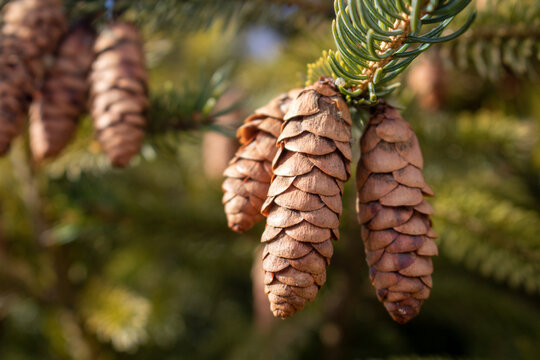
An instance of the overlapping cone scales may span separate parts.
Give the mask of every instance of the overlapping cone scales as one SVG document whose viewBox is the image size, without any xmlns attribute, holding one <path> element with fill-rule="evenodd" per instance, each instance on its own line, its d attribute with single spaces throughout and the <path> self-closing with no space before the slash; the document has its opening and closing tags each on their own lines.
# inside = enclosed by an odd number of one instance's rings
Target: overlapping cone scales
<svg viewBox="0 0 540 360">
<path fill-rule="evenodd" d="M 0 156 L 8 151 L 11 141 L 21 132 L 31 99 L 34 94 L 36 86 L 42 79 L 44 71 L 44 56 L 53 52 L 66 28 L 66 21 L 60 0 L 16 0 L 8 3 L 2 10 L 3 22 L 0 32 Z"/>
<path fill-rule="evenodd" d="M 422 174 L 423 160 L 417 138 L 410 126 L 395 109 L 385 104 L 380 104 L 374 111 L 361 139 L 361 149 L 362 155 L 357 172 L 357 184 L 358 196 L 357 201 L 358 219 L 362 226 L 362 236 L 365 246 L 366 258 L 370 271 L 370 277 L 378 296 L 394 320 L 401 323 L 405 323 L 417 315 L 424 300 L 428 298 L 432 285 L 432 277 L 433 267 L 431 257 L 437 255 L 437 247 L 433 240 L 435 236 L 429 216 L 434 212 L 431 206 L 424 200 L 424 196 L 433 196 L 433 192 L 426 183 Z"/>
<path fill-rule="evenodd" d="M 58 155 L 71 139 L 75 131 L 78 118 L 86 109 L 88 86 L 87 77 L 94 57 L 93 46 L 95 37 L 92 30 L 84 26 L 78 26 L 61 42 L 54 64 L 48 72 L 42 89 L 40 98 L 34 100 L 30 109 L 30 130 L 31 146 L 34 158 L 38 161 Z"/>
<path fill-rule="evenodd" d="M 96 56 L 90 76 L 90 89 L 91 111 L 98 139 L 113 165 L 119 167 L 126 166 L 139 151 L 144 138 L 146 123 L 146 114 L 149 104 L 147 93 L 147 84 L 148 78 L 145 62 L 142 41 L 138 31 L 133 25 L 118 22 L 111 25 L 102 32 L 96 40 L 94 48 Z"/>
<path fill-rule="evenodd" d="M 287 94 L 283 94 L 275 98 L 265 106 L 256 110 L 254 115 L 247 118 L 237 133 L 241 146 L 225 171 L 225 180 L 223 184 L 224 195 L 223 199 L 229 227 L 233 230 L 239 232 L 244 232 L 248 230 L 263 218 L 260 213 L 262 205 L 266 198 L 272 175 L 271 163 L 277 151 L 276 140 L 279 135 L 284 115 L 293 97 L 297 95 L 300 90 L 293 90 Z"/>
<path fill-rule="evenodd" d="M 274 316 L 284 318 L 292 315 L 305 306 L 306 302 L 313 300 L 326 280 L 326 269 L 333 253 L 332 241 L 339 238 L 339 217 L 342 211 L 343 183 L 348 180 L 350 173 L 351 149 L 351 118 L 346 104 L 329 80 L 321 80 L 302 91 L 290 105 L 279 138 L 279 149 L 273 162 L 274 178 L 268 192 L 268 197 L 261 211 L 267 216 L 267 224 L 261 240 L 266 244 L 263 255 L 263 266 L 265 273 L 265 291 L 268 295 Z"/>
</svg>

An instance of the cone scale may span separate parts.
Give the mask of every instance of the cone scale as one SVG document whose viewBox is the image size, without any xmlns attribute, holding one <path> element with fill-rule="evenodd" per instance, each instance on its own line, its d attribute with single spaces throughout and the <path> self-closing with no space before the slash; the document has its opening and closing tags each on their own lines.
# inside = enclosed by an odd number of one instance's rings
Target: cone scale
<svg viewBox="0 0 540 360">
<path fill-rule="evenodd" d="M 135 26 L 120 21 L 112 24 L 101 33 L 96 40 L 94 48 L 96 55 L 89 78 L 90 84 L 90 97 L 91 111 L 98 140 L 113 165 L 117 167 L 125 167 L 140 150 L 145 134 L 145 128 L 147 123 L 146 114 L 149 105 L 147 85 L 148 78 L 141 36 Z"/>
<path fill-rule="evenodd" d="M 247 118 L 244 123 L 237 131 L 237 136 L 241 144 L 240 147 L 224 172 L 225 180 L 222 187 L 224 194 L 222 201 L 225 207 L 229 227 L 236 232 L 245 232 L 262 220 L 261 207 L 266 198 L 272 175 L 271 163 L 277 151 L 276 142 L 279 135 L 284 116 L 292 99 L 298 94 L 300 90 L 292 90 L 273 99 L 265 106 L 256 110 L 254 114 Z"/>
<path fill-rule="evenodd" d="M 274 316 L 284 318 L 291 316 L 315 298 L 320 288 L 326 282 L 326 270 L 333 252 L 332 240 L 339 239 L 339 217 L 342 211 L 343 184 L 350 177 L 351 145 L 351 118 L 346 104 L 330 80 L 322 79 L 301 92 L 292 102 L 285 117 L 278 143 L 279 148 L 272 165 L 274 176 L 268 192 L 268 197 L 262 208 L 262 212 L 267 218 L 266 227 L 261 240 L 264 244 L 263 261 L 265 291 L 268 296 Z"/>
<path fill-rule="evenodd" d="M 6 4 L 2 11 L 3 21 L 0 33 L 0 155 L 4 155 L 9 149 L 11 142 L 22 130 L 31 100 L 43 78 L 45 69 L 44 58 L 55 50 L 60 39 L 67 27 L 67 23 L 61 0 L 15 0 Z"/>
<path fill-rule="evenodd" d="M 362 237 L 365 246 L 366 260 L 370 269 L 370 277 L 378 298 L 384 305 L 392 318 L 399 323 L 406 323 L 417 315 L 424 300 L 428 298 L 431 290 L 433 266 L 431 258 L 438 253 L 431 221 L 429 217 L 433 212 L 432 207 L 424 200 L 424 196 L 434 196 L 433 191 L 426 183 L 422 174 L 423 160 L 417 138 L 409 124 L 403 119 L 397 110 L 382 102 L 375 107 L 362 137 L 360 145 L 362 154 L 358 165 L 356 185 L 358 193 L 357 200 L 358 221 L 362 226 Z"/>
<path fill-rule="evenodd" d="M 57 156 L 69 142 L 74 135 L 78 119 L 86 110 L 88 87 L 87 77 L 94 57 L 93 46 L 95 38 L 94 32 L 86 26 L 78 26 L 67 36 L 60 45 L 56 59 L 54 64 L 48 72 L 43 86 L 40 92 L 39 98 L 34 99 L 30 109 L 30 142 L 33 155 L 35 160 L 40 161 L 44 159 Z"/>
</svg>

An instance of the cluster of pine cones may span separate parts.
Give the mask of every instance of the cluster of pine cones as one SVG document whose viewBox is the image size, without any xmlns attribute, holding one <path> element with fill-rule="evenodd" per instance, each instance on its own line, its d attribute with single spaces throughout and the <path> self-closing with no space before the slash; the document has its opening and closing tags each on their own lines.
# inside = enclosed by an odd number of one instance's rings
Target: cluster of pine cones
<svg viewBox="0 0 540 360">
<path fill-rule="evenodd" d="M 29 131 L 32 153 L 36 161 L 57 156 L 73 137 L 79 119 L 89 107 L 98 139 L 113 165 L 121 167 L 127 165 L 132 157 L 138 153 L 143 140 L 148 105 L 147 76 L 141 38 L 135 26 L 119 22 L 110 24 L 98 34 L 87 24 L 79 24 L 69 28 L 61 0 L 12 0 L 3 9 L 3 22 L 0 32 L 0 155 L 6 154 L 14 138 L 24 131 L 25 119 L 29 116 Z"/>
<path fill-rule="evenodd" d="M 333 252 L 332 240 L 339 240 L 339 218 L 342 212 L 343 185 L 350 177 L 352 156 L 351 115 L 332 79 L 322 78 L 317 82 L 303 89 L 296 89 L 279 96 L 247 118 L 237 133 L 241 146 L 225 171 L 223 202 L 230 229 L 243 233 L 266 216 L 266 227 L 261 239 L 265 246 L 262 257 L 265 289 L 274 316 L 284 318 L 291 316 L 315 298 L 320 288 L 326 282 L 326 268 L 330 263 Z M 431 257 L 438 254 L 429 216 L 433 211 L 423 196 L 433 196 L 433 192 L 422 176 L 423 160 L 417 138 L 411 127 L 392 106 L 382 102 L 372 109 L 370 120 L 360 141 L 361 155 L 357 170 L 357 210 L 371 281 L 378 297 L 396 322 L 405 323 L 417 315 L 423 302 L 431 293 L 433 267 Z"/>
</svg>

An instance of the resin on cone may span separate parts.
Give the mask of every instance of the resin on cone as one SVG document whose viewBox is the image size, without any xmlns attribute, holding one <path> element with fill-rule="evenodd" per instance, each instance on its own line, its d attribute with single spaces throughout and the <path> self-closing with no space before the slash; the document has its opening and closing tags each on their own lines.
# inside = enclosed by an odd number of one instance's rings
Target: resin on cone
<svg viewBox="0 0 540 360">
<path fill-rule="evenodd" d="M 438 251 L 434 240 L 435 236 L 429 216 L 433 213 L 432 207 L 424 200 L 424 196 L 434 196 L 433 191 L 426 183 L 422 173 L 423 159 L 417 138 L 410 125 L 401 116 L 397 110 L 387 104 L 381 103 L 373 111 L 368 124 L 361 139 L 361 157 L 357 170 L 357 202 L 358 220 L 362 227 L 362 237 L 365 247 L 366 258 L 370 271 L 370 278 L 378 297 L 394 320 L 400 323 L 406 323 L 417 315 L 424 300 L 428 298 L 431 290 L 433 266 L 431 257 L 437 255 Z"/>
<path fill-rule="evenodd" d="M 265 291 L 269 298 L 274 316 L 284 318 L 291 316 L 315 298 L 320 288 L 326 282 L 326 270 L 333 252 L 332 240 L 339 239 L 339 220 L 342 210 L 343 183 L 350 178 L 351 144 L 351 119 L 347 105 L 335 87 L 331 79 L 321 79 L 301 92 L 290 104 L 278 141 L 279 149 L 273 161 L 274 176 L 261 212 L 268 217 L 262 238 L 265 248 L 263 254 L 263 267 L 265 274 Z"/>
<path fill-rule="evenodd" d="M 223 201 L 229 227 L 236 232 L 245 232 L 262 220 L 261 207 L 266 198 L 272 175 L 272 161 L 277 151 L 276 141 L 282 125 L 284 116 L 292 99 L 301 91 L 293 90 L 275 98 L 265 106 L 256 110 L 254 114 L 247 118 L 244 123 L 237 131 L 237 136 L 242 146 L 240 147 L 224 172 L 225 180 L 222 187 L 224 192 Z"/>
<path fill-rule="evenodd" d="M 90 109 L 98 139 L 112 164 L 117 167 L 125 167 L 133 157 L 139 153 L 145 134 L 145 129 L 147 124 L 146 115 L 149 105 L 147 90 L 148 76 L 145 61 L 142 40 L 137 28 L 130 24 L 117 22 L 110 25 L 102 31 L 96 40 L 94 48 L 96 55 L 89 78 L 90 82 Z"/>
<path fill-rule="evenodd" d="M 67 25 L 61 0 L 17 0 L 7 3 L 2 11 L 3 23 L 0 32 L 0 155 L 4 155 L 9 149 L 11 142 L 22 130 L 31 100 L 37 88 L 42 80 L 45 69 L 44 58 L 55 50 L 60 39 L 66 29 Z"/>
<path fill-rule="evenodd" d="M 96 34 L 88 27 L 82 25 L 77 27 L 65 37 L 60 46 L 53 66 L 48 71 L 39 98 L 34 99 L 30 109 L 30 142 L 34 160 L 40 161 L 46 158 L 57 156 L 71 140 L 76 129 L 78 119 L 86 110 L 88 87 L 87 77 L 94 57 L 93 47 Z"/>
</svg>

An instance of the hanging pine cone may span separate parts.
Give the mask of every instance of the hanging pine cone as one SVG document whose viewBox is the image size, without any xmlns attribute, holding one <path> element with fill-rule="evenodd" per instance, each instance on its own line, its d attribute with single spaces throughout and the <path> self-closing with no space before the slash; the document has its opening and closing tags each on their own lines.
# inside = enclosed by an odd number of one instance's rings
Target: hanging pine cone
<svg viewBox="0 0 540 360">
<path fill-rule="evenodd" d="M 431 257 L 438 253 L 431 221 L 429 215 L 433 213 L 432 207 L 424 200 L 424 196 L 433 196 L 433 190 L 426 184 L 422 174 L 423 160 L 417 138 L 409 124 L 402 118 L 397 110 L 386 104 L 381 103 L 374 110 L 360 142 L 362 155 L 357 172 L 357 183 L 358 197 L 357 202 L 358 220 L 362 226 L 362 236 L 365 246 L 366 258 L 370 271 L 370 278 L 376 290 L 377 296 L 396 322 L 405 323 L 417 315 L 424 300 L 428 298 L 432 285 L 432 277 L 433 267 Z"/>
<path fill-rule="evenodd" d="M 79 26 L 72 31 L 63 41 L 59 47 L 57 56 L 54 64 L 48 72 L 42 89 L 40 98 L 35 99 L 30 108 L 30 132 L 31 146 L 34 158 L 38 161 L 58 155 L 71 139 L 75 131 L 78 119 L 86 109 L 88 86 L 87 77 L 94 57 L 93 47 L 95 36 L 93 31 L 88 26 Z"/>
<path fill-rule="evenodd" d="M 287 94 L 283 94 L 275 98 L 265 106 L 256 110 L 254 114 L 247 118 L 242 126 L 238 129 L 237 136 L 242 145 L 223 174 L 226 178 L 223 184 L 223 202 L 229 226 L 232 230 L 243 233 L 264 218 L 260 213 L 261 207 L 265 200 L 272 176 L 272 161 L 277 151 L 276 140 L 279 135 L 284 116 L 291 101 L 301 90 L 293 90 Z"/>
<path fill-rule="evenodd" d="M 261 240 L 266 244 L 263 255 L 263 266 L 265 273 L 265 291 L 269 298 L 274 316 L 285 318 L 302 309 L 308 301 L 312 301 L 326 280 L 326 268 L 333 253 L 332 241 L 339 238 L 339 217 L 342 211 L 343 183 L 349 179 L 351 155 L 351 119 L 347 105 L 337 91 L 331 80 L 321 79 L 313 85 L 304 89 L 289 106 L 278 141 L 279 149 L 273 161 L 274 178 L 268 191 L 268 197 L 262 208 L 262 213 L 267 216 L 267 224 Z"/>
<path fill-rule="evenodd" d="M 141 37 L 135 26 L 125 23 L 118 22 L 111 25 L 98 36 L 94 47 L 96 58 L 92 66 L 90 81 L 91 112 L 98 139 L 114 166 L 123 167 L 139 152 L 145 134 L 146 120 L 146 114 L 149 104 L 147 93 L 147 74 Z"/>
<path fill-rule="evenodd" d="M 34 94 L 37 84 L 41 81 L 44 71 L 44 57 L 54 51 L 60 38 L 66 29 L 66 21 L 60 0 L 17 0 L 8 3 L 3 10 L 3 22 L 1 30 L 0 47 L 0 156 L 8 151 L 11 141 L 21 132 L 31 99 Z"/>
</svg>

